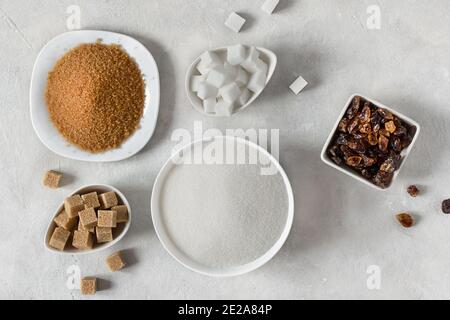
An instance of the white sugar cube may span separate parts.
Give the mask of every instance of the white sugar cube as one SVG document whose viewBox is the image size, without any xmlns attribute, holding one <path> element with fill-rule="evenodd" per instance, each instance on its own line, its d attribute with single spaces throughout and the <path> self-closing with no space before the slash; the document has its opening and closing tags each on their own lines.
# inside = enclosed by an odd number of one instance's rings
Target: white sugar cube
<svg viewBox="0 0 450 320">
<path fill-rule="evenodd" d="M 220 116 L 228 116 L 232 115 L 234 108 L 234 102 L 228 102 L 221 99 L 218 102 L 216 105 L 216 114 Z"/>
<path fill-rule="evenodd" d="M 266 80 L 266 74 L 262 72 L 255 72 L 251 77 L 247 85 L 247 88 L 255 93 L 258 93 L 264 89 Z"/>
<path fill-rule="evenodd" d="M 219 89 L 219 94 L 225 102 L 233 102 L 237 100 L 241 94 L 241 90 L 235 82 L 231 82 L 233 83 L 228 84 L 223 87 Z"/>
<path fill-rule="evenodd" d="M 203 103 L 204 111 L 207 113 L 215 113 L 215 110 L 217 102 L 215 97 L 211 97 L 213 98 L 208 98 L 203 101 Z"/>
<path fill-rule="evenodd" d="M 238 70 L 235 80 L 238 86 L 243 87 L 247 85 L 249 79 L 249 75 L 248 74 L 243 68 L 239 67 Z"/>
<path fill-rule="evenodd" d="M 210 70 L 217 66 L 222 65 L 222 61 L 219 56 L 215 53 L 210 51 L 205 51 L 200 57 L 200 61 L 197 65 L 197 70 L 203 75 L 207 74 Z"/>
<path fill-rule="evenodd" d="M 267 13 L 270 14 L 272 14 L 276 7 L 279 3 L 279 0 L 266 0 L 262 6 L 261 9 Z"/>
<path fill-rule="evenodd" d="M 226 73 L 228 78 L 227 80 L 231 81 L 233 80 L 237 77 L 239 68 L 238 66 L 234 66 L 232 65 L 227 62 L 225 62 L 224 65 L 224 69 Z"/>
<path fill-rule="evenodd" d="M 229 16 L 225 22 L 225 25 L 233 31 L 237 33 L 238 33 L 244 24 L 246 20 L 234 12 L 232 12 Z"/>
<path fill-rule="evenodd" d="M 267 75 L 268 67 L 268 66 L 265 62 L 260 59 L 258 59 L 256 66 L 256 70 L 253 72 L 261 72 Z"/>
<path fill-rule="evenodd" d="M 308 83 L 303 77 L 299 76 L 290 86 L 289 88 L 297 95 L 298 94 L 308 85 Z"/>
<path fill-rule="evenodd" d="M 248 55 L 244 61 L 241 64 L 242 67 L 249 72 L 253 73 L 257 68 L 257 66 L 259 59 L 259 52 L 256 48 L 252 46 L 249 50 Z"/>
<path fill-rule="evenodd" d="M 211 97 L 216 97 L 218 93 L 218 89 L 210 84 L 206 82 L 200 82 L 198 86 L 197 96 L 201 99 L 204 100 Z"/>
<path fill-rule="evenodd" d="M 235 66 L 240 64 L 245 60 L 246 56 L 246 47 L 240 44 L 238 44 L 228 47 L 227 52 L 227 59 L 228 63 Z"/>
<path fill-rule="evenodd" d="M 199 84 L 206 81 L 206 76 L 202 75 L 193 75 L 191 79 L 191 91 L 196 92 L 198 91 Z"/>
<path fill-rule="evenodd" d="M 206 80 L 209 84 L 217 88 L 220 88 L 226 84 L 229 80 L 229 76 L 225 70 L 223 66 L 218 66 L 214 68 L 208 73 Z"/>
<path fill-rule="evenodd" d="M 252 94 L 247 88 L 244 88 L 240 96 L 237 101 L 237 103 L 241 106 L 245 105 L 249 100 Z"/>
</svg>

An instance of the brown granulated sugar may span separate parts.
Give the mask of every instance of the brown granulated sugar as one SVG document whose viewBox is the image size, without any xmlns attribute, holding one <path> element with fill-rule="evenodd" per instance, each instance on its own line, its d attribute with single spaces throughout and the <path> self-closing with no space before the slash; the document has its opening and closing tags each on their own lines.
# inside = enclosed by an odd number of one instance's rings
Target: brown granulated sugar
<svg viewBox="0 0 450 320">
<path fill-rule="evenodd" d="M 49 74 L 45 96 L 50 118 L 54 125 L 67 141 L 89 152 L 96 153 L 119 147 L 139 126 L 140 120 L 143 114 L 145 99 L 145 86 L 143 78 L 138 66 L 119 45 L 107 45 L 97 42 L 98 43 L 82 44 L 72 49 L 59 59 L 53 69 Z"/>
</svg>

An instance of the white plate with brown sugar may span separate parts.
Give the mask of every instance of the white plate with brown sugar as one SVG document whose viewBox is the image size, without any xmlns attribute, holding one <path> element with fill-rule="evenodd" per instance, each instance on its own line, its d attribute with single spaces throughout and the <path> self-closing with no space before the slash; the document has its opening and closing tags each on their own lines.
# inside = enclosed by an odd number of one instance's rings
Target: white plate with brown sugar
<svg viewBox="0 0 450 320">
<path fill-rule="evenodd" d="M 159 108 L 160 96 L 160 85 L 158 68 L 152 54 L 140 42 L 129 36 L 112 32 L 91 30 L 80 30 L 64 33 L 54 38 L 47 43 L 40 52 L 36 60 L 31 78 L 30 95 L 30 109 L 32 124 L 39 138 L 45 146 L 57 154 L 64 157 L 77 160 L 98 162 L 119 161 L 133 156 L 145 146 L 153 134 L 156 125 Z M 114 44 L 120 46 L 137 65 L 143 77 L 144 82 L 145 98 L 142 116 L 138 124 L 138 128 L 116 148 L 98 152 L 86 151 L 66 140 L 60 132 L 52 122 L 46 100 L 46 91 L 49 72 L 53 70 L 57 61 L 70 50 L 82 44 L 93 44 L 99 42 L 106 45 Z"/>
</svg>

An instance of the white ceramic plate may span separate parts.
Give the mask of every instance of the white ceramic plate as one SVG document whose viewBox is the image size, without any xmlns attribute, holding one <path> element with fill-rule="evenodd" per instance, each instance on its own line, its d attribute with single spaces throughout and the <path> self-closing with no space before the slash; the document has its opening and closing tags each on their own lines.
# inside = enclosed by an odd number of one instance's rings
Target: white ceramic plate
<svg viewBox="0 0 450 320">
<path fill-rule="evenodd" d="M 54 229 L 57 227 L 53 220 L 64 208 L 63 202 L 57 209 L 52 217 L 46 232 L 44 240 L 44 245 L 49 251 L 60 254 L 64 254 L 79 255 L 97 252 L 103 250 L 112 246 L 122 239 L 128 231 L 131 223 L 131 208 L 125 196 L 117 189 L 108 185 L 90 185 L 79 188 L 69 195 L 80 194 L 84 194 L 95 191 L 99 194 L 111 191 L 115 192 L 119 200 L 119 204 L 127 205 L 128 211 L 128 221 L 125 223 L 119 223 L 115 231 L 113 241 L 96 245 L 93 249 L 87 250 L 79 250 L 73 247 L 69 243 L 64 251 L 60 251 L 53 248 L 49 245 L 49 242 Z"/>
<path fill-rule="evenodd" d="M 199 55 L 190 66 L 186 74 L 185 83 L 185 90 L 190 101 L 194 109 L 205 115 L 212 117 L 222 117 L 219 115 L 211 114 L 204 112 L 202 101 L 196 94 L 197 93 L 191 91 L 191 80 L 193 75 L 197 75 L 201 74 L 196 70 L 197 65 L 200 61 L 200 57 Z M 267 49 L 260 47 L 255 47 L 260 53 L 260 57 L 268 66 L 267 78 L 265 85 L 267 86 L 275 70 L 277 63 L 277 56 L 271 51 Z M 252 95 L 247 103 L 234 111 L 233 114 L 235 114 L 241 111 L 250 105 L 261 93 L 264 89 L 259 92 Z M 211 50 L 211 51 L 216 53 L 224 59 L 225 59 L 226 52 L 228 47 L 221 47 Z"/>
<path fill-rule="evenodd" d="M 353 94 L 349 99 L 340 114 L 336 122 L 321 151 L 321 160 L 328 165 L 338 170 L 375 189 L 384 191 L 389 189 L 395 181 L 411 151 L 419 135 L 421 128 L 419 124 L 414 120 L 394 110 L 375 100 L 366 97 L 360 94 Z M 407 124 L 416 128 L 416 132 L 411 143 L 406 149 L 402 150 L 401 155 L 403 158 L 401 163 L 399 169 L 394 172 L 394 175 L 390 186 L 384 189 L 374 184 L 344 165 L 340 166 L 331 160 L 327 153 L 328 148 L 330 143 L 333 138 L 336 131 L 341 120 L 345 114 L 351 102 L 355 96 L 359 96 L 377 106 L 385 109 L 389 111 Z"/>
<path fill-rule="evenodd" d="M 159 108 L 160 92 L 159 72 L 155 60 L 149 51 L 138 41 L 128 36 L 112 32 L 88 30 L 81 30 L 64 33 L 50 40 L 39 53 L 35 63 L 32 75 L 30 91 L 30 109 L 32 123 L 36 133 L 44 145 L 57 154 L 61 156 L 77 160 L 101 162 L 122 160 L 132 156 L 138 152 L 147 144 L 153 133 L 156 125 Z M 146 95 L 144 113 L 140 123 L 140 128 L 118 148 L 101 153 L 89 153 L 69 144 L 51 123 L 45 100 L 45 91 L 48 73 L 54 66 L 57 60 L 70 49 L 82 43 L 94 43 L 99 39 L 106 44 L 118 44 L 136 61 L 144 77 L 146 86 L 145 91 Z"/>
<path fill-rule="evenodd" d="M 174 153 L 166 162 L 156 178 L 152 193 L 151 202 L 152 218 L 155 230 L 163 246 L 169 253 L 174 258 L 180 263 L 187 268 L 204 275 L 219 277 L 236 276 L 252 271 L 260 267 L 269 261 L 281 248 L 288 236 L 292 225 L 294 213 L 294 200 L 291 186 L 287 176 L 277 160 L 263 148 L 247 140 L 241 138 L 226 136 L 219 136 L 196 141 Z M 164 184 L 172 169 L 176 166 L 177 161 L 176 157 L 195 148 L 194 146 L 204 143 L 209 143 L 217 139 L 223 139 L 227 140 L 232 139 L 238 143 L 242 144 L 248 149 L 264 155 L 276 169 L 282 178 L 286 189 L 286 197 L 288 202 L 286 222 L 280 236 L 266 252 L 257 259 L 243 265 L 221 268 L 210 267 L 198 262 L 180 250 L 171 238 L 164 224 L 164 213 L 160 207 L 160 201 Z M 199 194 L 199 202 L 202 198 Z"/>
</svg>

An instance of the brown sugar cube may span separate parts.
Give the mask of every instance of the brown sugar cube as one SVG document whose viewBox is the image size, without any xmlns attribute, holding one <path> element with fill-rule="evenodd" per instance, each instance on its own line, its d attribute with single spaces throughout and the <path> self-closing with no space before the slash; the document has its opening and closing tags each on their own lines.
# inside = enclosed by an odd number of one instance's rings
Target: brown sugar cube
<svg viewBox="0 0 450 320">
<path fill-rule="evenodd" d="M 91 233 L 95 233 L 95 226 L 94 226 L 87 228 L 82 225 L 81 220 L 79 220 L 78 225 L 78 230 L 85 231 L 89 231 Z"/>
<path fill-rule="evenodd" d="M 70 218 L 76 217 L 80 211 L 84 209 L 84 204 L 82 198 L 77 194 L 70 197 L 69 197 L 64 200 L 64 207 L 66 212 Z"/>
<path fill-rule="evenodd" d="M 98 243 L 102 243 L 109 242 L 113 240 L 112 229 L 113 228 L 103 227 L 96 227 L 96 235 L 97 241 Z"/>
<path fill-rule="evenodd" d="M 83 277 L 81 280 L 80 287 L 82 296 L 83 295 L 93 295 L 96 293 L 97 287 L 97 279 L 94 277 Z"/>
<path fill-rule="evenodd" d="M 108 210 L 98 210 L 98 220 L 97 225 L 98 227 L 102 227 L 115 228 L 117 225 L 117 213 L 116 211 Z"/>
<path fill-rule="evenodd" d="M 62 174 L 56 171 L 51 170 L 46 172 L 45 172 L 43 180 L 43 185 L 49 188 L 56 189 L 59 187 L 59 184 L 62 177 Z"/>
<path fill-rule="evenodd" d="M 97 192 L 92 192 L 90 193 L 89 193 L 82 195 L 81 196 L 85 206 L 85 208 L 90 208 L 88 207 L 95 208 L 95 209 L 100 207 L 100 203 L 99 201 Z"/>
<path fill-rule="evenodd" d="M 114 206 L 118 205 L 118 200 L 116 195 L 115 192 L 111 191 L 112 192 L 107 192 L 100 195 L 99 197 L 102 209 L 108 209 Z"/>
<path fill-rule="evenodd" d="M 63 229 L 65 228 L 60 227 L 56 227 L 50 239 L 49 244 L 52 247 L 58 250 L 63 251 L 70 236 L 70 231 Z"/>
<path fill-rule="evenodd" d="M 56 216 L 53 220 L 58 227 L 61 227 L 65 229 L 70 231 L 73 230 L 77 223 L 77 217 L 70 218 L 65 211 L 64 209 L 61 213 Z"/>
<path fill-rule="evenodd" d="M 93 239 L 93 234 L 88 231 L 80 230 L 76 230 L 75 229 L 72 243 L 73 247 L 74 247 L 81 250 L 88 249 L 92 249 L 93 245 L 94 237 Z"/>
<path fill-rule="evenodd" d="M 97 224 L 97 216 L 95 210 L 92 208 L 87 208 L 79 212 L 79 215 L 82 226 L 86 228 L 95 227 Z"/>
<path fill-rule="evenodd" d="M 116 252 L 107 257 L 106 262 L 108 267 L 111 272 L 115 272 L 125 267 L 126 263 L 125 263 L 120 251 L 118 252 Z"/>
<path fill-rule="evenodd" d="M 117 212 L 117 223 L 123 223 L 128 221 L 128 209 L 126 205 L 119 205 L 111 208 L 111 210 L 113 210 Z"/>
</svg>

